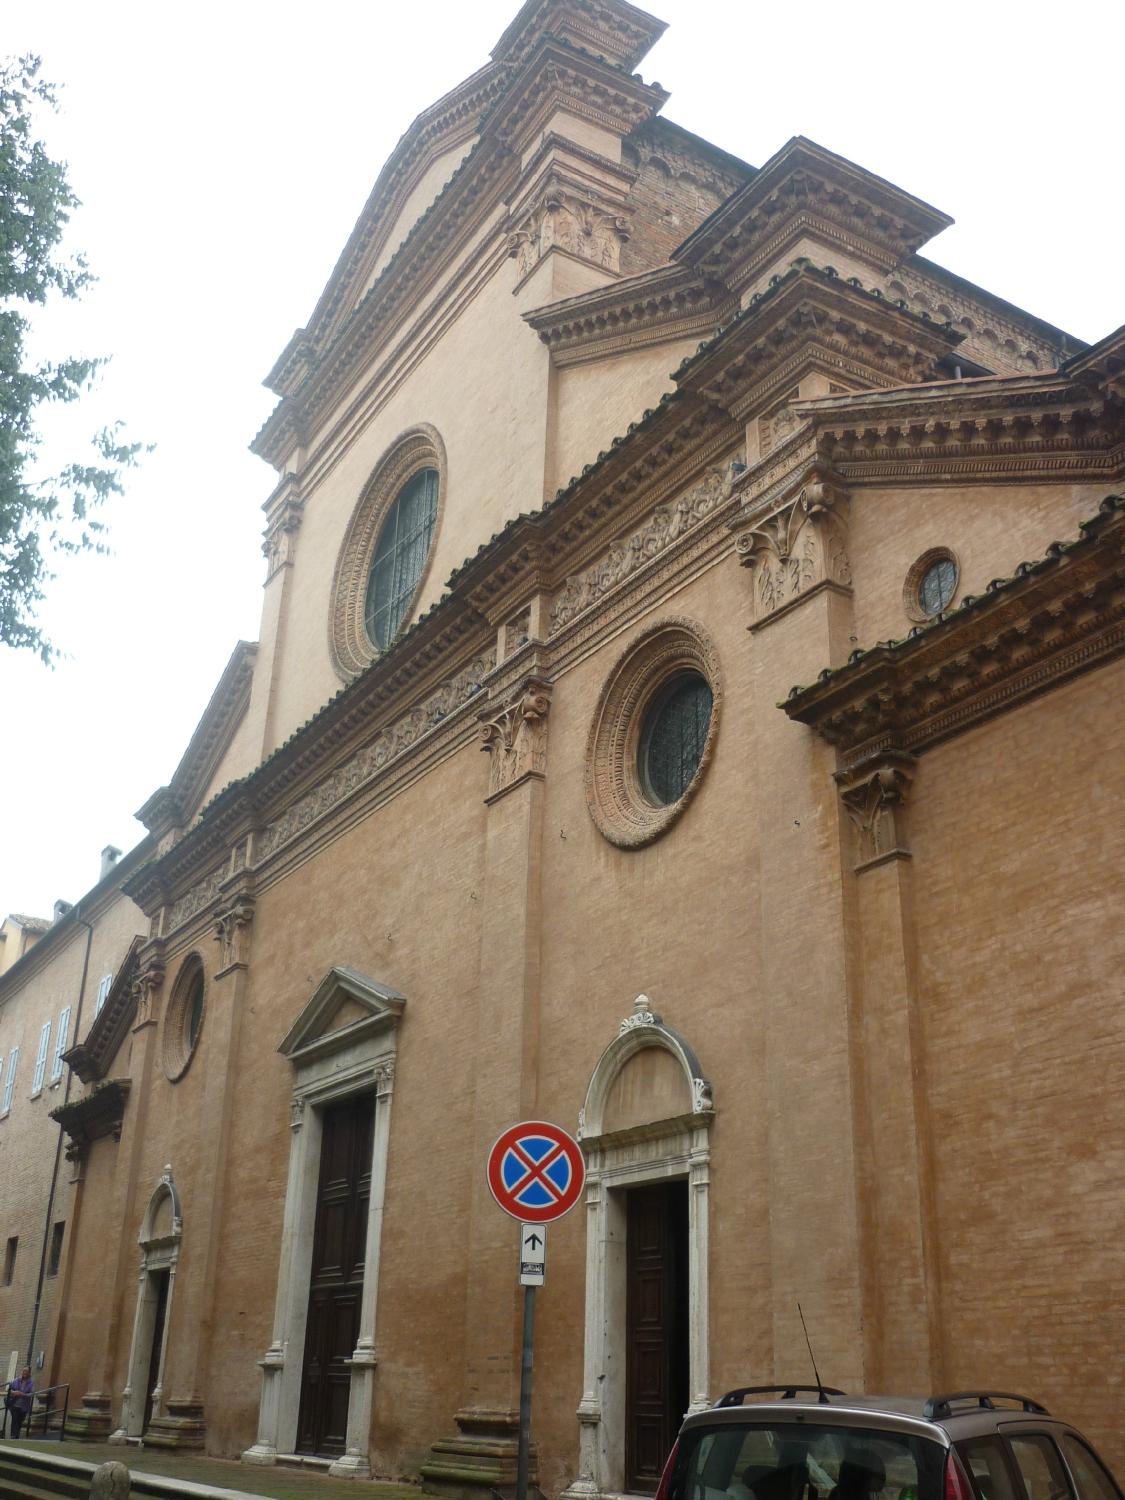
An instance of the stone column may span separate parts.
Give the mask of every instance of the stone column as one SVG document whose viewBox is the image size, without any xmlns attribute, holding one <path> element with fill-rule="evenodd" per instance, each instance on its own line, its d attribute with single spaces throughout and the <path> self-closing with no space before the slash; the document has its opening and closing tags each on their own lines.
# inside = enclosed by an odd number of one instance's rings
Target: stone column
<svg viewBox="0 0 1125 1500">
<path fill-rule="evenodd" d="M 175 1365 L 170 1373 L 176 1394 L 166 1397 L 166 1414 L 153 1419 L 145 1436 L 148 1447 L 182 1449 L 203 1447 L 205 1432 L 203 1390 L 206 1386 L 217 1287 L 220 1279 L 220 1244 L 225 1204 L 226 1158 L 238 1065 L 241 1022 L 245 999 L 254 900 L 239 874 L 234 877 L 235 888 L 225 891 L 215 919 L 215 939 L 219 946 L 219 965 L 212 979 L 206 1017 L 208 1058 L 200 1117 L 200 1170 L 190 1209 L 193 1246 L 193 1275 L 196 1279 L 196 1318 L 178 1329 Z"/>
<path fill-rule="evenodd" d="M 514 683 L 495 687 L 492 704 L 480 715 L 482 747 L 490 756 L 480 967 L 476 1090 L 470 1160 L 477 1164 L 468 1223 L 468 1258 L 474 1269 L 475 1291 L 466 1311 L 464 1403 L 455 1416 L 458 1435 L 436 1442 L 422 1470 L 424 1491 L 467 1499 L 514 1484 L 517 1454 L 521 1300 L 516 1275 L 518 1228 L 492 1201 L 484 1182 L 484 1164 L 493 1142 L 508 1124 L 535 1115 L 539 1040 L 542 819 L 550 683 L 533 672 Z"/>
<path fill-rule="evenodd" d="M 103 1442 L 113 1429 L 112 1400 L 123 1317 L 133 1312 L 134 1302 L 130 1295 L 136 1272 L 136 1247 L 139 1228 L 138 1171 L 146 1131 L 164 967 L 158 943 L 141 950 L 137 975 L 133 985 L 135 1004 L 132 1038 L 130 1098 L 124 1116 L 114 1177 L 112 1221 L 122 1225 L 121 1240 L 111 1278 L 108 1315 L 100 1325 L 90 1364 L 93 1383 L 67 1415 L 67 1436 Z M 126 1386 L 122 1393 L 123 1411 L 116 1433 L 123 1441 L 129 1398 L 127 1365 Z"/>
<path fill-rule="evenodd" d="M 935 1240 L 927 1094 L 918 1081 L 926 1077 L 923 1022 L 919 1009 L 913 906 L 913 869 L 908 836 L 908 802 L 916 769 L 914 756 L 888 748 L 837 773 L 836 779 L 852 828 L 850 860 L 854 870 L 856 990 L 861 1006 L 863 1048 L 857 1057 L 857 1116 L 860 1150 L 860 1199 L 866 1217 L 866 1327 L 869 1389 L 941 1388 L 943 1384 L 939 1314 L 939 1266 Z"/>
</svg>

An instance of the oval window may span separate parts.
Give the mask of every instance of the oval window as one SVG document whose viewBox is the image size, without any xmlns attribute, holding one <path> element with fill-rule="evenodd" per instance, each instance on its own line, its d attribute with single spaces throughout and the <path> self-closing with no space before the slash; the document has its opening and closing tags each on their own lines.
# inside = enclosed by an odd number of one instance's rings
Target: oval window
<svg viewBox="0 0 1125 1500">
<path fill-rule="evenodd" d="M 645 718 L 640 743 L 639 770 L 641 782 L 647 796 L 658 806 L 669 806 L 679 801 L 691 784 L 702 762 L 713 706 L 712 690 L 705 678 L 694 672 L 674 678 L 655 699 Z"/>
<path fill-rule="evenodd" d="M 436 519 L 438 494 L 438 470 L 425 467 L 412 475 L 402 487 L 387 513 L 376 544 L 366 590 L 364 614 L 365 629 L 372 644 L 380 651 L 387 649 L 396 636 L 412 602 L 427 559 Z"/>
</svg>

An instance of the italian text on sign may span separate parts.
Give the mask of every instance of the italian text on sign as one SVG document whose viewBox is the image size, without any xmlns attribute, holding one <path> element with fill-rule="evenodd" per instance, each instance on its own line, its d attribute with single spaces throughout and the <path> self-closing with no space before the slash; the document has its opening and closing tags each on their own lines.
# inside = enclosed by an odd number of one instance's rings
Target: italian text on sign
<svg viewBox="0 0 1125 1500">
<path fill-rule="evenodd" d="M 580 1199 L 585 1179 L 585 1167 L 581 1149 L 568 1133 L 548 1122 L 528 1121 L 511 1127 L 500 1136 L 489 1154 L 487 1172 L 489 1187 L 497 1203 L 505 1212 L 527 1224 L 543 1224 L 563 1216 Z"/>
</svg>

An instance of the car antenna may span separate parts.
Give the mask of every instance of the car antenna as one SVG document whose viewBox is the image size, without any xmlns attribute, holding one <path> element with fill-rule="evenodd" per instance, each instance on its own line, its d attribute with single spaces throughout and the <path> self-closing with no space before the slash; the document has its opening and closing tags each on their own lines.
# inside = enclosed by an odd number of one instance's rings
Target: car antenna
<svg viewBox="0 0 1125 1500">
<path fill-rule="evenodd" d="M 820 1378 L 807 1328 L 799 1300 L 797 1306 L 808 1348 L 818 1391 L 818 1404 L 829 1404 L 827 1395 Z"/>
</svg>

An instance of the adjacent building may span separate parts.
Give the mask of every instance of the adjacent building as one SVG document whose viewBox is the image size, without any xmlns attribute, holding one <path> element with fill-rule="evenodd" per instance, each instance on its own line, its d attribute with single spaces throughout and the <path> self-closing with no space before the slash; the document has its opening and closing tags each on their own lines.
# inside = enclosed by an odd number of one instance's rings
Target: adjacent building
<svg viewBox="0 0 1125 1500">
<path fill-rule="evenodd" d="M 0 1051 L 18 1045 L 30 1073 L 39 1029 L 71 1003 L 70 1094 L 56 1106 L 70 1168 L 49 1369 L 73 1388 L 74 1430 L 272 1462 L 298 1452 L 330 1459 L 335 1473 L 420 1474 L 429 1493 L 476 1496 L 514 1477 L 520 1338 L 515 1226 L 493 1204 L 483 1171 L 490 1144 L 518 1119 L 550 1119 L 579 1135 L 589 1167 L 585 1203 L 552 1229 L 537 1325 L 536 1463 L 542 1489 L 576 1499 L 651 1489 L 679 1417 L 736 1384 L 807 1375 L 800 1302 L 825 1380 L 851 1389 L 1028 1388 L 1124 1461 L 1114 1309 L 1125 1304 L 1123 939 L 1116 901 L 1125 846 L 1120 738 L 1125 638 L 1125 334 L 1089 347 L 926 258 L 946 214 L 801 137 L 753 167 L 660 117 L 666 95 L 636 72 L 663 26 L 623 0 L 527 0 L 484 65 L 412 123 L 387 163 L 316 307 L 269 375 L 279 404 L 253 445 L 278 474 L 267 508 L 261 639 L 238 646 L 177 772 L 141 809 L 150 836 L 104 890 L 84 988 L 79 979 L 85 901 L 0 981 Z M 21 969 L 41 995 L 9 1039 L 5 1011 Z"/>
</svg>

